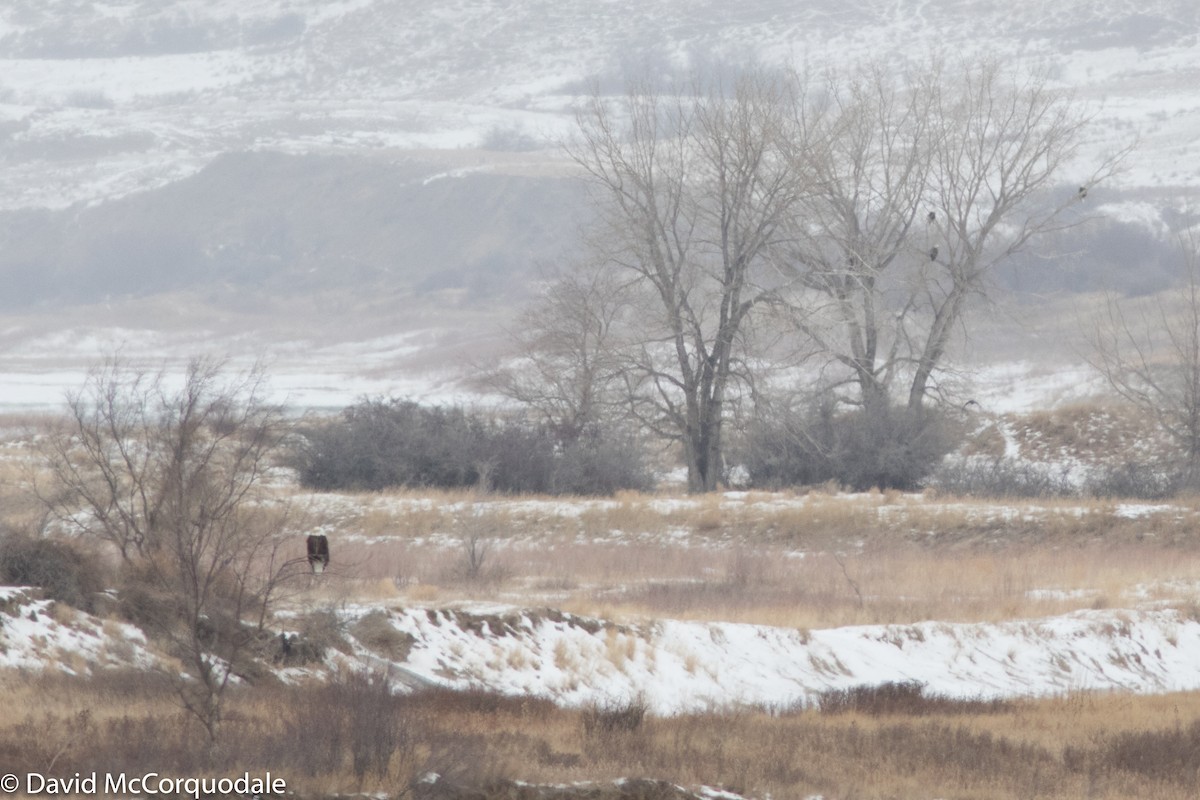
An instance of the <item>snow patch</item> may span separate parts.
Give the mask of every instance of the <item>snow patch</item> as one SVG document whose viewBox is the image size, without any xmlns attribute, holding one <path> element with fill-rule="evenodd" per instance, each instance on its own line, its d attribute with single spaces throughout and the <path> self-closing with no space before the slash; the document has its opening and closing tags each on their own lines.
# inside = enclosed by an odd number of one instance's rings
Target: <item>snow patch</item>
<svg viewBox="0 0 1200 800">
<path fill-rule="evenodd" d="M 389 611 L 389 622 L 413 641 L 406 659 L 394 665 L 421 683 L 546 698 L 570 708 L 644 699 L 652 712 L 665 715 L 743 706 L 778 708 L 812 704 L 823 691 L 898 681 L 919 681 L 932 693 L 968 699 L 1055 695 L 1078 690 L 1117 690 L 1146 693 L 1200 689 L 1200 623 L 1174 611 L 1084 611 L 1062 616 L 988 624 L 926 622 L 908 625 L 873 625 L 809 631 L 744 624 L 668 620 L 622 625 L 557 612 L 493 607 L 485 612 L 442 609 L 409 609 Z"/>
</svg>

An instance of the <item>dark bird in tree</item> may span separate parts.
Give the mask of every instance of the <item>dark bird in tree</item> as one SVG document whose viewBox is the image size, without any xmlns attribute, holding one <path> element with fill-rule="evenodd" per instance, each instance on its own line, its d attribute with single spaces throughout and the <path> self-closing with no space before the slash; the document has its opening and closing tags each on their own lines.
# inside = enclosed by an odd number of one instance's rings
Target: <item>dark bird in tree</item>
<svg viewBox="0 0 1200 800">
<path fill-rule="evenodd" d="M 1078 196 L 1080 200 L 1086 199 L 1088 192 L 1087 186 L 1080 186 L 1078 192 Z"/>
<path fill-rule="evenodd" d="M 936 214 L 934 211 L 930 211 L 927 216 L 927 220 L 930 224 L 936 222 Z"/>
<path fill-rule="evenodd" d="M 929 255 L 931 261 L 936 261 L 939 251 L 937 245 L 931 248 Z"/>
<path fill-rule="evenodd" d="M 319 574 L 323 572 L 330 562 L 328 541 L 326 535 L 308 535 L 306 542 L 307 552 L 307 560 L 313 572 Z"/>
</svg>

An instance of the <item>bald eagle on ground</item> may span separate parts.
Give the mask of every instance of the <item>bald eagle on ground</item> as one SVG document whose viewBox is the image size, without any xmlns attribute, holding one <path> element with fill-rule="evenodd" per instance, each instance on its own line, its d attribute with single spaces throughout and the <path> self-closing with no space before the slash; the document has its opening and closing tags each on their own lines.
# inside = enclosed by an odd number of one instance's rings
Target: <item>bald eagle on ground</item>
<svg viewBox="0 0 1200 800">
<path fill-rule="evenodd" d="M 322 573 L 328 565 L 330 560 L 328 541 L 326 535 L 308 535 L 306 542 L 307 560 L 313 573 Z"/>
</svg>

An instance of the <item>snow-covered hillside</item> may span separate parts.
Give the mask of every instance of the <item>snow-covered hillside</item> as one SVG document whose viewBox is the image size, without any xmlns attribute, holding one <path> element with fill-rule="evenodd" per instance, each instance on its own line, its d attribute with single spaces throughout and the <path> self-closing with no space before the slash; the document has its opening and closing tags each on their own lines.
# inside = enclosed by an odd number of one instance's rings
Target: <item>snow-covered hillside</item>
<svg viewBox="0 0 1200 800">
<path fill-rule="evenodd" d="M 98 670 L 116 668 L 152 669 L 159 667 L 160 659 L 149 648 L 145 635 L 135 626 L 113 620 L 105 621 L 52 600 L 40 599 L 41 591 L 35 588 L 0 587 L 0 669 L 56 670 L 75 675 L 89 675 Z"/>
<path fill-rule="evenodd" d="M 568 706 L 617 704 L 643 698 L 654 713 L 671 714 L 741 706 L 781 708 L 814 703 L 821 691 L 917 680 L 931 693 L 969 699 L 1049 696 L 1087 690 L 1156 693 L 1200 688 L 1200 623 L 1173 611 L 1087 611 L 1061 617 L 990 624 L 923 623 L 899 626 L 864 626 L 808 631 L 739 624 L 660 621 L 630 627 L 549 611 L 494 609 L 490 612 L 408 609 L 389 612 L 389 622 L 408 640 L 407 656 L 393 665 L 397 679 L 419 685 L 431 684 L 548 698 Z M 388 664 L 359 644 L 360 663 L 380 667 Z"/>
<path fill-rule="evenodd" d="M 624 76 L 648 72 L 669 82 L 695 68 L 718 72 L 751 62 L 819 70 L 864 59 L 915 60 L 1002 55 L 1029 69 L 1042 69 L 1096 113 L 1083 158 L 1140 139 L 1118 180 L 1093 191 L 1089 208 L 1130 225 L 1091 249 L 1108 257 L 1103 273 L 1162 286 L 1167 212 L 1183 204 L 1199 179 L 1190 168 L 1199 141 L 1200 9 L 1186 0 L 1084 2 L 927 0 L 696 2 L 454 0 L 432 4 L 401 0 L 106 0 L 13 0 L 0 5 L 0 284 L 0 306 L 8 315 L 33 310 L 37 318 L 5 319 L 0 327 L 0 406 L 45 409 L 81 379 L 75 356 L 94 342 L 117 342 L 123 349 L 174 354 L 196 346 L 271 361 L 295 387 L 301 405 L 337 406 L 364 390 L 442 399 L 462 392 L 442 368 L 458 357 L 442 344 L 474 334 L 494 341 L 496 327 L 446 309 L 501 296 L 509 315 L 540 268 L 557 264 L 578 243 L 578 221 L 589 212 L 556 144 L 573 129 L 573 107 L 582 93 L 620 91 Z M 427 363 L 391 358 L 387 337 L 431 329 L 427 317 L 437 318 Z M 328 367 L 322 349 L 381 342 L 365 368 Z M 1064 276 L 1037 291 L 1070 290 L 1102 271 L 1083 263 L 1058 265 Z M 1137 271 L 1123 268 L 1132 257 L 1156 262 Z M 160 298 L 157 303 L 124 304 L 130 295 Z M 1069 241 L 1060 248 L 1074 254 L 1087 248 Z M 279 302 L 286 293 L 313 300 Z"/>
<path fill-rule="evenodd" d="M 648 68 L 663 74 L 751 61 L 817 67 L 867 58 L 914 58 L 1005 53 L 1031 66 L 1048 66 L 1063 86 L 1102 106 L 1097 136 L 1106 140 L 1141 130 L 1145 145 L 1125 179 L 1130 185 L 1189 186 L 1196 178 L 1184 168 L 1200 125 L 1200 106 L 1194 98 L 1200 12 L 1187 0 L 963 2 L 959 0 L 883 0 L 723 3 L 549 1 L 512 3 L 478 0 L 431 4 L 400 0 L 181 2 L 150 0 L 80 4 L 63 0 L 17 0 L 0 7 L 0 90 L 4 159 L 0 207 L 52 206 L 103 199 L 170 182 L 195 171 L 222 152 L 250 149 L 352 153 L 388 148 L 536 148 L 569 130 L 571 102 L 596 77 L 612 89 L 625 71 Z"/>
</svg>

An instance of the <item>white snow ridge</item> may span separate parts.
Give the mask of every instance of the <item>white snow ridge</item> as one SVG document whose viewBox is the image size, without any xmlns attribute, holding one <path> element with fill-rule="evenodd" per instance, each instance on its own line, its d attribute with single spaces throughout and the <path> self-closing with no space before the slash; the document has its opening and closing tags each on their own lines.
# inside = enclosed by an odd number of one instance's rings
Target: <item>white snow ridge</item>
<svg viewBox="0 0 1200 800">
<path fill-rule="evenodd" d="M 568 707 L 643 699 L 653 713 L 670 714 L 749 706 L 776 709 L 810 704 L 825 690 L 903 681 L 920 681 L 930 693 L 961 698 L 1005 698 L 1056 695 L 1085 689 L 1155 693 L 1200 688 L 1200 623 L 1175 611 L 1083 611 L 1058 617 L 987 624 L 929 622 L 907 625 L 873 625 L 809 631 L 746 624 L 664 621 L 624 626 L 552 611 L 510 610 L 502 613 L 414 609 L 390 610 L 389 623 L 412 640 L 405 659 L 391 664 L 401 682 L 547 698 Z M 359 647 L 358 666 L 378 669 L 383 662 Z"/>
</svg>

